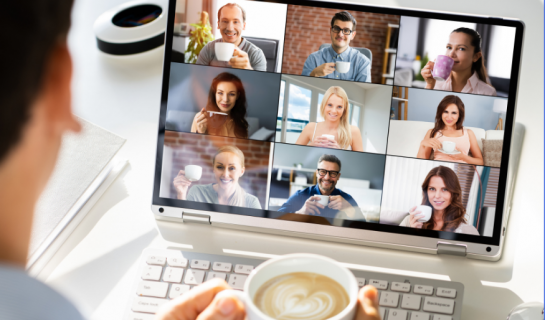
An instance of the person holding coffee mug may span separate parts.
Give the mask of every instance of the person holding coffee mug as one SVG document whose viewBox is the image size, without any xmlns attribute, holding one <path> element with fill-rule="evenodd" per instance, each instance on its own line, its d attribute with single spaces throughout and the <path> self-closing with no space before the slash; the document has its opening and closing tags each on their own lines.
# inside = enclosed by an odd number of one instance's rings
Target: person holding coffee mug
<svg viewBox="0 0 545 320">
<path fill-rule="evenodd" d="M 425 89 L 432 89 L 457 92 L 478 94 L 496 96 L 496 90 L 490 83 L 481 50 L 482 39 L 479 33 L 472 29 L 463 27 L 454 30 L 450 35 L 444 56 L 439 56 L 435 61 L 429 61 L 421 71 L 422 76 L 426 82 Z M 447 75 L 445 80 L 439 73 Z M 436 68 L 440 68 L 441 72 L 437 72 Z"/>
<path fill-rule="evenodd" d="M 422 184 L 422 191 L 423 197 L 421 205 L 431 207 L 431 217 L 426 221 L 423 214 L 422 210 L 417 210 L 416 206 L 410 209 L 408 216 L 403 219 L 400 226 L 432 230 L 445 231 L 475 235 L 479 235 L 479 233 L 473 225 L 467 223 L 465 218 L 466 210 L 462 202 L 462 191 L 458 177 L 452 169 L 444 166 L 439 166 L 432 169 L 428 174 Z"/>
<path fill-rule="evenodd" d="M 452 95 L 447 95 L 442 99 L 437 108 L 434 128 L 427 131 L 425 136 L 421 143 L 417 154 L 417 158 L 424 159 L 430 159 L 432 150 L 434 151 L 434 160 L 452 161 L 477 165 L 483 165 L 484 162 L 481 150 L 478 144 L 477 139 L 472 130 L 463 128 L 463 123 L 465 115 L 465 107 L 463 102 L 458 96 Z M 456 149 L 451 152 L 444 150 L 446 144 L 454 144 Z"/>
<path fill-rule="evenodd" d="M 205 185 L 196 185 L 190 188 L 193 179 L 184 170 L 180 170 L 177 176 L 174 178 L 173 183 L 177 193 L 177 199 L 226 205 L 261 209 L 261 206 L 256 196 L 249 194 L 240 186 L 238 181 L 244 174 L 245 170 L 244 159 L 244 155 L 240 149 L 235 146 L 223 146 L 217 151 L 212 160 L 213 169 L 213 173 L 216 183 Z"/>
<path fill-rule="evenodd" d="M 317 181 L 317 185 L 300 190 L 291 196 L 282 206 L 278 211 L 280 212 L 295 213 L 311 215 L 318 215 L 328 218 L 339 218 L 365 221 L 363 214 L 352 196 L 335 187 L 340 176 L 341 162 L 335 155 L 324 154 L 319 158 L 316 173 Z"/>
<path fill-rule="evenodd" d="M 311 54 L 306 60 L 303 68 L 302 75 L 306 76 L 355 81 L 360 82 L 371 82 L 371 75 L 370 71 L 371 65 L 370 61 L 367 57 L 357 50 L 349 46 L 350 42 L 356 35 L 356 19 L 347 11 L 335 13 L 332 19 L 329 32 L 331 40 L 331 45 Z"/>
<path fill-rule="evenodd" d="M 252 70 L 265 71 L 267 66 L 266 58 L 262 50 L 241 36 L 246 27 L 246 12 L 241 5 L 234 3 L 229 3 L 218 9 L 218 25 L 222 38 L 210 42 L 205 45 L 199 53 L 196 64 Z"/>
<path fill-rule="evenodd" d="M 244 87 L 241 80 L 235 75 L 227 72 L 223 72 L 214 78 L 210 87 L 207 106 L 195 115 L 191 129 L 191 132 L 198 133 L 240 138 L 248 139 L 248 122 L 246 121 L 247 103 Z"/>
<path fill-rule="evenodd" d="M 320 106 L 320 113 L 324 120 L 323 122 L 311 123 L 307 124 L 296 141 L 295 144 L 340 149 L 347 149 L 351 148 L 354 151 L 364 151 L 363 148 L 361 133 L 358 127 L 349 124 L 349 99 L 344 89 L 340 87 L 334 86 L 328 89 L 325 93 Z"/>
</svg>

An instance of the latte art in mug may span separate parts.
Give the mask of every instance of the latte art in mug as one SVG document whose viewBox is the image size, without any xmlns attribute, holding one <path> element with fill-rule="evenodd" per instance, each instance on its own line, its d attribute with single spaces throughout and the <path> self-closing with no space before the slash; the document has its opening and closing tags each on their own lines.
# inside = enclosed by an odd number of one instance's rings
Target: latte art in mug
<svg viewBox="0 0 545 320">
<path fill-rule="evenodd" d="M 349 296 L 345 289 L 336 281 L 326 276 L 308 272 L 297 272 L 278 276 L 264 283 L 257 291 L 254 297 L 254 304 L 265 314 L 275 319 L 284 320 L 300 320 L 304 319 L 313 320 L 323 320 L 331 318 L 343 311 L 349 305 Z"/>
</svg>

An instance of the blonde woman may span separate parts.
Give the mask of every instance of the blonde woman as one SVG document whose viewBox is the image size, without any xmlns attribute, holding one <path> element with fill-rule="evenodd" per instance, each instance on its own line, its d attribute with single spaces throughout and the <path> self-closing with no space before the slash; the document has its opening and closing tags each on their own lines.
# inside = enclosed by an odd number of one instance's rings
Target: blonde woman
<svg viewBox="0 0 545 320">
<path fill-rule="evenodd" d="M 244 174 L 245 170 L 244 159 L 244 155 L 240 149 L 234 146 L 224 146 L 219 149 L 213 158 L 213 173 L 216 183 L 205 185 L 196 185 L 191 188 L 191 181 L 185 177 L 185 171 L 181 169 L 173 182 L 175 188 L 177 192 L 177 199 L 226 205 L 262 209 L 257 197 L 247 193 L 239 184 L 239 180 Z"/>
<path fill-rule="evenodd" d="M 316 123 L 312 122 L 306 125 L 295 144 L 340 149 L 350 149 L 354 151 L 363 151 L 362 137 L 359 128 L 349 124 L 349 100 L 347 94 L 341 87 L 333 86 L 328 89 L 323 98 L 320 108 L 320 113 L 324 120 Z"/>
</svg>

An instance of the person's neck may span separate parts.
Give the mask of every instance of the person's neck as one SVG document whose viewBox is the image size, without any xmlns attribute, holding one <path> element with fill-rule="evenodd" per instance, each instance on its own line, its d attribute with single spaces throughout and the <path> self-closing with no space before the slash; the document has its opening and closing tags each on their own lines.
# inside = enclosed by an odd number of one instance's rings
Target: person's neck
<svg viewBox="0 0 545 320">
<path fill-rule="evenodd" d="M 467 82 L 472 75 L 473 73 L 470 67 L 467 69 L 462 71 L 456 72 L 452 71 L 451 76 L 452 86 L 453 88 L 458 87 L 463 89 L 464 88 Z"/>
<path fill-rule="evenodd" d="M 433 217 L 434 221 L 438 222 L 443 220 L 444 212 L 444 210 L 435 210 L 434 208 L 433 213 Z"/>
<path fill-rule="evenodd" d="M 341 54 L 346 51 L 349 47 L 350 46 L 342 47 L 337 47 L 332 45 L 332 49 L 338 54 Z"/>
<path fill-rule="evenodd" d="M 456 126 L 449 126 L 445 125 L 445 127 L 441 130 L 444 131 L 457 131 Z"/>
<path fill-rule="evenodd" d="M 221 204 L 225 204 L 229 202 L 229 200 L 234 193 L 235 192 L 235 188 L 230 188 L 226 190 L 222 188 L 221 189 L 217 183 L 216 185 L 215 183 L 214 188 L 218 196 L 218 202 Z"/>
<path fill-rule="evenodd" d="M 334 131 L 338 130 L 339 125 L 339 121 L 333 121 L 325 120 L 323 123 L 325 124 L 323 125 L 327 131 Z"/>
<path fill-rule="evenodd" d="M 233 43 L 236 47 L 239 47 L 243 40 L 243 37 L 240 37 L 237 41 Z M 222 39 L 224 43 L 225 41 L 226 43 L 226 41 Z"/>
<path fill-rule="evenodd" d="M 318 185 L 318 187 L 320 191 L 321 195 L 325 195 L 327 196 L 331 194 L 335 189 L 334 187 L 331 191 L 328 192 L 324 190 Z"/>
</svg>

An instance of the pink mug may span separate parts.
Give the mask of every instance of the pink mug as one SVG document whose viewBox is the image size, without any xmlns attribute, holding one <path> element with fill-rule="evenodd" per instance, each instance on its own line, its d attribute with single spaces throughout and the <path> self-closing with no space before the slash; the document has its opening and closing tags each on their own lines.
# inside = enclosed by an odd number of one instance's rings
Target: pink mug
<svg viewBox="0 0 545 320">
<path fill-rule="evenodd" d="M 441 81 L 445 81 L 449 76 L 452 70 L 453 65 L 455 61 L 451 58 L 447 56 L 443 55 L 439 55 L 436 59 L 434 65 L 432 73 L 433 78 L 436 80 Z"/>
</svg>

